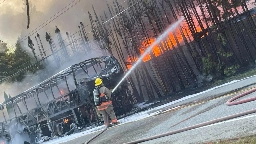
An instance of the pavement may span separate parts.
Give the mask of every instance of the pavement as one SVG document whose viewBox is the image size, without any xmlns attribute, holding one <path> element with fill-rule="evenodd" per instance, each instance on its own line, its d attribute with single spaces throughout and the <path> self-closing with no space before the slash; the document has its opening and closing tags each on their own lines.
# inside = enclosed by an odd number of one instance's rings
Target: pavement
<svg viewBox="0 0 256 144">
<path fill-rule="evenodd" d="M 183 98 L 147 111 L 149 117 L 132 122 L 127 123 L 107 130 L 89 144 L 118 144 L 125 143 L 145 138 L 180 129 L 215 119 L 235 114 L 249 110 L 254 109 L 256 104 L 256 101 L 254 101 L 238 105 L 228 106 L 225 104 L 229 99 L 242 92 L 256 86 L 256 76 L 254 76 L 241 80 L 233 81 L 229 83 L 192 95 Z M 222 122 L 179 133 L 153 140 L 144 142 L 146 144 L 173 143 L 177 144 L 204 143 L 212 141 L 216 141 L 222 139 L 229 139 L 256 134 L 256 114 L 251 114 L 245 116 Z M 98 131 L 93 133 L 81 135 L 77 137 L 60 143 L 63 144 L 83 144 L 101 131 Z M 256 96 L 256 92 L 254 92 L 241 99 L 252 97 Z"/>
</svg>

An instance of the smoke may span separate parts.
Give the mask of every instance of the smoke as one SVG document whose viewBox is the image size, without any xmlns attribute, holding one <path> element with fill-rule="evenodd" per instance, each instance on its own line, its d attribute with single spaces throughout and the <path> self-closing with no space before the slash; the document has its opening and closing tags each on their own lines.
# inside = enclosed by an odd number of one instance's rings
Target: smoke
<svg viewBox="0 0 256 144">
<path fill-rule="evenodd" d="M 48 1 L 37 0 L 29 1 L 30 7 L 30 28 L 26 29 L 27 22 L 26 7 L 25 0 L 13 0 L 11 1 L 6 1 L 0 5 L 0 21 L 1 19 L 0 28 L 0 40 L 7 42 L 9 46 L 15 44 L 18 38 L 26 38 L 28 35 L 30 33 L 37 28 L 37 30 L 35 34 L 30 37 L 35 45 L 37 55 L 39 55 L 37 44 L 35 40 L 36 33 L 39 33 L 44 47 L 47 51 L 47 55 L 51 54 L 49 49 L 49 45 L 45 39 L 45 32 L 50 32 L 51 35 L 56 43 L 57 48 L 58 44 L 56 41 L 55 26 L 58 26 L 64 39 L 66 39 L 65 34 L 66 31 L 73 33 L 78 31 L 78 26 L 80 22 L 83 22 L 85 26 L 90 24 L 88 16 L 88 11 L 92 13 L 92 4 L 95 9 L 97 14 L 102 15 L 104 10 L 108 11 L 106 4 L 101 4 L 107 2 L 111 5 L 114 0 L 105 0 L 103 3 L 102 0 L 68 0 L 62 1 L 46 0 Z M 3 95 L 4 91 L 5 91 L 12 96 L 15 96 L 20 93 L 28 89 L 32 86 L 37 84 L 42 81 L 40 74 L 45 72 L 39 70 L 35 75 L 31 74 L 27 74 L 26 78 L 24 79 L 22 83 L 15 83 L 9 84 L 5 83 L 0 85 L 0 103 L 4 101 Z M 86 56 L 82 53 L 74 55 L 69 61 L 62 65 L 61 69 L 53 69 L 54 66 L 52 61 L 53 57 L 49 58 L 47 63 L 46 68 L 51 73 L 55 73 L 71 65 L 92 57 L 100 56 L 102 52 L 98 53 L 99 49 L 92 52 L 92 53 Z M 42 28 L 42 23 L 44 23 L 51 18 L 55 15 L 60 15 L 60 16 Z M 27 45 L 27 40 L 24 40 L 21 44 L 27 52 L 31 52 Z M 67 6 L 71 7 L 64 12 L 63 9 Z M 123 0 L 117 0 L 121 3 L 123 3 Z M 58 12 L 63 13 L 62 16 Z M 38 28 L 39 27 L 42 29 L 38 30 Z M 76 1 L 78 3 L 75 5 Z"/>
<path fill-rule="evenodd" d="M 28 30 L 26 27 L 27 23 L 27 19 L 26 8 L 25 0 L 13 0 L 9 1 L 6 1 L 0 4 L 0 22 L 1 20 L 0 27 L 0 39 L 6 42 L 13 46 L 16 42 L 18 37 L 22 38 L 26 37 L 36 29 L 39 34 L 44 35 L 46 31 L 47 31 L 53 34 L 56 26 L 57 26 L 63 31 L 69 31 L 74 32 L 78 30 L 76 25 L 79 25 L 79 22 L 84 22 L 86 26 L 89 22 L 88 11 L 92 12 L 92 5 L 94 6 L 98 14 L 101 15 L 103 12 L 103 10 L 107 10 L 107 5 L 102 3 L 107 3 L 112 4 L 113 0 L 104 0 L 106 1 L 98 0 L 67 0 L 63 1 L 47 0 L 48 1 L 37 0 L 29 1 L 30 8 L 29 13 L 30 11 L 30 27 Z M 117 0 L 121 3 L 125 0 Z M 30 37 L 34 37 L 34 35 Z M 24 42 L 27 43 L 27 41 Z"/>
<path fill-rule="evenodd" d="M 20 143 L 23 144 L 25 141 L 30 142 L 30 139 L 28 133 L 24 132 L 25 126 L 20 123 L 16 120 L 12 120 L 10 124 L 9 125 L 8 130 L 9 134 L 10 132 L 11 140 L 9 144 L 16 144 Z"/>
<path fill-rule="evenodd" d="M 85 53 L 81 52 L 81 51 L 77 53 L 76 53 L 72 56 L 70 58 L 71 60 L 66 62 L 62 65 L 58 71 L 62 70 L 70 66 L 80 62 L 88 59 L 102 56 L 106 55 L 110 55 L 107 51 L 103 50 L 98 46 L 97 42 L 93 41 L 91 41 L 87 44 L 91 46 L 89 47 L 92 47 L 92 49 L 86 56 Z M 82 49 L 86 49 L 84 46 Z"/>
<path fill-rule="evenodd" d="M 80 22 L 83 22 L 85 26 L 90 24 L 88 16 L 88 11 L 92 13 L 92 4 L 98 14 L 102 16 L 103 10 L 107 10 L 106 4 L 101 4 L 106 2 L 107 3 L 112 4 L 113 0 L 105 0 L 103 3 L 102 0 L 67 0 L 63 1 L 47 0 L 48 1 L 37 0 L 29 1 L 30 7 L 30 28 L 26 29 L 27 20 L 25 0 L 13 0 L 11 1 L 6 1 L 0 5 L 0 22 L 0 40 L 7 42 L 9 46 L 16 43 L 18 38 L 27 38 L 28 34 L 35 30 L 36 28 L 40 27 L 41 29 L 36 32 L 31 38 L 35 46 L 36 52 L 38 56 L 39 54 L 37 44 L 35 40 L 36 33 L 40 34 L 42 42 L 44 47 L 47 51 L 47 55 L 51 54 L 49 49 L 49 45 L 45 39 L 45 32 L 49 32 L 53 38 L 57 47 L 58 47 L 58 43 L 56 39 L 55 26 L 58 26 L 64 39 L 66 39 L 65 32 L 67 31 L 73 33 L 79 31 L 78 26 Z M 27 76 L 22 83 L 17 83 L 9 84 L 5 83 L 0 85 L 0 103 L 4 101 L 3 95 L 4 91 L 5 91 L 12 96 L 14 96 L 28 89 L 32 86 L 42 81 L 39 76 L 35 76 L 31 74 L 27 74 Z M 85 56 L 82 53 L 72 57 L 72 59 L 64 65 L 58 70 L 52 68 L 52 62 L 53 58 L 49 58 L 47 68 L 51 73 L 57 72 L 73 64 L 97 55 L 97 51 L 94 51 L 91 55 Z M 53 17 L 60 14 L 59 12 L 64 13 L 58 17 L 54 20 L 42 28 L 42 25 L 44 23 Z M 24 40 L 21 44 L 26 51 L 32 53 L 28 47 L 27 40 Z M 62 9 L 69 5 L 70 8 L 64 12 Z M 122 4 L 123 0 L 117 0 Z M 36 75 L 41 75 L 38 73 L 44 73 L 39 71 Z M 70 5 L 74 5 L 72 8 Z M 86 28 L 89 30 L 89 27 Z M 75 1 L 77 4 L 75 5 Z"/>
<path fill-rule="evenodd" d="M 4 138 L 0 138 L 0 144 L 7 144 L 7 140 Z"/>
<path fill-rule="evenodd" d="M 2 95 L 3 95 L 5 91 L 7 94 L 12 96 L 13 97 L 19 94 L 40 83 L 46 79 L 57 73 L 70 66 L 91 58 L 98 57 L 105 55 L 111 55 L 101 49 L 100 49 L 96 42 L 91 42 L 89 43 L 92 48 L 92 49 L 89 53 L 85 54 L 84 52 L 80 51 L 78 53 L 72 54 L 68 57 L 64 55 L 59 55 L 61 56 L 60 58 L 61 60 L 65 60 L 62 65 L 58 68 L 56 68 L 55 60 L 54 60 L 53 56 L 49 57 L 45 62 L 45 67 L 44 69 L 39 71 L 34 74 L 30 73 L 26 74 L 26 75 L 25 79 L 21 82 L 9 83 L 4 83 L 0 84 L 1 89 L 0 90 L 0 95 Z M 0 96 L 0 103 L 4 102 L 4 97 Z M 84 49 L 86 48 L 81 48 Z"/>
<path fill-rule="evenodd" d="M 23 144 L 26 140 L 26 142 L 30 142 L 30 139 L 28 133 L 24 131 L 25 127 L 25 126 L 21 124 L 21 123 L 16 120 L 13 120 L 8 124 L 7 129 L 10 135 L 11 140 L 8 140 L 4 137 L 0 137 L 0 144 Z"/>
<path fill-rule="evenodd" d="M 102 50 L 98 47 L 97 42 L 90 42 L 90 46 L 93 48 L 90 53 L 89 52 L 86 56 L 83 52 L 73 54 L 59 69 L 52 69 L 55 67 L 53 58 L 51 56 L 46 62 L 45 69 L 39 71 L 35 74 L 28 74 L 24 80 L 22 82 L 18 83 L 18 82 L 11 84 L 4 83 L 0 85 L 1 89 L 0 90 L 0 94 L 4 94 L 4 91 L 12 96 L 15 96 L 32 87 L 40 83 L 43 76 L 45 77 L 45 74 L 51 72 L 49 73 L 55 74 L 64 69 L 72 65 L 88 59 L 105 55 L 109 55 L 107 52 Z M 25 141 L 30 142 L 30 139 L 28 133 L 23 132 L 25 126 L 13 119 L 9 124 L 8 128 L 8 132 L 9 132 L 11 137 L 11 141 L 8 143 L 6 139 L 0 137 L 0 144 L 3 142 L 6 144 L 13 144 L 22 143 Z M 17 109 L 15 105 L 10 113 L 7 112 L 6 107 L 4 110 L 0 111 L 0 122 L 5 120 L 3 116 L 1 112 L 5 113 L 5 118 L 8 119 L 14 118 L 14 109 Z M 30 105 L 28 105 L 28 109 L 36 108 L 37 104 L 33 100 L 33 98 L 30 98 L 25 101 Z M 45 103 L 49 101 L 46 97 L 41 97 L 43 96 L 39 95 L 41 103 Z M 23 104 L 19 104 L 19 106 L 22 112 L 26 112 L 26 108 Z M 0 102 L 4 101 L 3 97 L 0 97 Z M 72 89 L 72 85 L 69 85 L 70 89 Z M 54 93 L 59 93 L 59 91 L 54 91 Z M 51 76 L 53 75 L 47 75 L 47 78 Z M 70 77 L 67 79 L 69 82 Z M 65 56 L 62 57 L 66 58 Z"/>
</svg>

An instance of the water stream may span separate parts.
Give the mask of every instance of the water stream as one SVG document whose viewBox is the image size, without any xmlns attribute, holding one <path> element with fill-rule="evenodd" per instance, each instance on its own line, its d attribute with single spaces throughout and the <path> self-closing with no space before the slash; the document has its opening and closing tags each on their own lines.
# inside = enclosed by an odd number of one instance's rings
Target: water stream
<svg viewBox="0 0 256 144">
<path fill-rule="evenodd" d="M 156 41 L 149 46 L 150 47 L 147 47 L 146 51 L 142 54 L 136 62 L 127 72 L 124 76 L 114 88 L 112 91 L 113 93 L 119 86 L 126 78 L 142 61 L 145 56 L 152 51 L 153 47 L 155 46 L 163 40 L 169 35 L 169 33 L 174 31 L 179 25 L 183 20 L 185 18 L 181 17 L 178 21 L 169 26 L 159 37 L 157 37 Z"/>
</svg>

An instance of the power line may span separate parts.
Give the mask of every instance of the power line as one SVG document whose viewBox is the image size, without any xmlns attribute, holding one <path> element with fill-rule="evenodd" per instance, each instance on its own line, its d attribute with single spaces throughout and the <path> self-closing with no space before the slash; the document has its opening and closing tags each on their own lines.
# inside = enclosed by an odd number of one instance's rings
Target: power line
<svg viewBox="0 0 256 144">
<path fill-rule="evenodd" d="M 46 26 L 59 17 L 69 10 L 71 8 L 75 6 L 76 5 L 78 5 L 76 4 L 82 0 L 73 0 L 72 2 L 67 5 L 59 11 L 56 13 L 51 17 L 36 28 L 29 33 L 27 34 L 29 35 L 25 36 L 21 39 L 20 40 L 19 42 L 23 42 L 25 39 L 26 41 L 28 36 L 32 36 L 33 35 Z"/>
<path fill-rule="evenodd" d="M 27 12 L 27 30 L 29 28 L 30 22 L 29 8 L 29 4 L 28 0 L 26 0 Z"/>
<path fill-rule="evenodd" d="M 69 10 L 71 8 L 75 6 L 76 5 L 78 5 L 76 4 L 82 0 L 73 0 L 72 2 L 67 5 L 59 11 L 56 13 L 51 17 L 43 23 L 33 30 L 26 36 L 22 37 L 24 38 L 18 39 L 18 42 L 22 43 L 23 41 L 28 39 L 28 36 L 31 36 L 35 34 L 40 30 L 46 26 L 59 17 Z M 28 10 L 27 8 L 28 23 L 27 28 L 29 27 L 30 19 L 28 14 Z M 3 0 L 2 3 L 5 1 L 6 0 Z M 13 47 L 16 47 L 12 45 L 10 45 Z M 26 3 L 27 5 L 28 7 L 28 3 Z"/>
<path fill-rule="evenodd" d="M 1 80 L 0 81 L 1 84 L 2 82 L 7 80 L 21 72 L 24 71 L 28 70 L 29 68 L 38 64 L 39 64 L 49 57 L 55 54 L 53 53 L 47 56 L 41 60 L 33 64 L 31 64 L 15 73 L 10 76 L 8 76 L 8 77 Z M 115 18 L 121 14 L 128 10 L 132 7 L 139 3 L 139 1 L 137 1 L 137 2 L 125 9 L 112 17 L 106 21 L 102 23 L 103 25 L 107 23 L 111 20 Z M 70 36 L 72 36 L 78 33 L 78 32 L 81 30 L 77 31 Z M 87 33 L 88 34 L 89 34 L 94 30 L 92 30 Z M 88 24 L 84 27 L 87 27 L 91 24 Z M 69 38 L 67 38 L 62 41 L 65 41 Z M 57 52 L 63 49 L 60 49 L 55 52 Z M 122 4 L 126 1 L 126 0 L 122 2 Z M 49 50 L 48 48 L 47 51 Z"/>
<path fill-rule="evenodd" d="M 138 0 L 136 3 L 130 6 L 117 14 L 112 17 L 106 21 L 101 24 L 104 24 L 108 22 L 114 18 L 118 16 L 129 9 L 133 6 L 137 4 L 138 3 L 140 2 Z M 66 8 L 76 0 L 74 0 L 70 3 L 69 4 L 69 5 L 65 6 L 67 7 L 62 8 L 62 10 L 61 10 L 53 16 L 50 18 L 50 19 L 56 15 L 57 14 L 64 9 Z M 22 42 L 27 39 L 27 37 L 32 35 L 36 33 L 34 32 L 38 32 L 37 31 L 33 32 L 34 30 L 32 31 L 33 33 L 32 34 L 28 33 L 30 34 L 26 37 L 24 37 L 22 41 L 19 42 Z M 85 27 L 85 28 L 89 26 L 91 24 L 87 24 Z M 80 31 L 76 31 L 72 36 L 77 33 Z M 120 4 L 122 4 L 126 2 L 126 0 L 125 0 Z M 75 5 L 79 2 L 81 1 L 79 0 L 77 1 L 78 2 L 73 5 Z M 92 31 L 91 29 L 91 31 L 86 34 L 90 34 Z M 62 40 L 65 41 L 69 38 L 64 39 L 66 40 Z M 48 24 L 54 20 L 53 18 L 53 20 L 48 23 Z M 44 23 L 39 26 L 39 27 L 43 25 Z M 44 51 L 47 51 L 51 48 L 48 49 Z M 47 19 L 46 23 L 48 21 Z M 36 27 L 35 31 L 37 29 Z"/>
<path fill-rule="evenodd" d="M 123 13 L 128 10 L 132 7 L 139 3 L 139 1 L 137 1 L 137 2 L 128 7 L 120 12 L 113 16 L 109 19 L 103 22 L 102 25 L 103 25 L 107 23 L 111 20 L 117 17 Z M 79 32 L 79 30 L 77 31 L 70 36 L 73 36 Z M 87 34 L 87 35 L 91 33 L 92 31 L 93 33 L 93 29 L 85 34 Z M 87 24 L 84 28 L 88 27 L 90 24 Z M 126 0 L 125 0 L 120 4 L 122 4 L 126 2 Z M 64 41 L 68 40 L 68 38 L 67 38 L 62 41 Z M 50 48 L 46 50 L 46 51 L 50 50 Z"/>
<path fill-rule="evenodd" d="M 70 8 L 74 7 L 77 3 L 81 1 L 82 0 L 73 0 L 72 2 L 67 5 L 59 11 L 52 16 L 47 20 L 40 25 L 29 33 L 27 34 L 29 35 L 22 37 L 24 38 L 18 39 L 18 42 L 22 43 L 25 40 L 27 40 L 28 36 L 32 36 L 33 35 L 46 26 L 59 17 L 69 10 Z M 3 0 L 0 4 L 4 2 L 6 0 Z M 11 45 L 11 46 L 15 47 L 12 45 Z"/>
<path fill-rule="evenodd" d="M 123 13 L 124 12 L 128 10 L 132 7 L 139 3 L 139 1 L 137 1 L 137 2 L 128 7 L 122 11 L 113 16 L 109 19 L 103 22 L 102 25 L 103 25 L 107 23 L 111 20 L 117 17 Z M 81 30 L 79 30 L 77 31 L 70 36 L 73 36 L 79 32 Z M 51 54 L 49 55 L 45 58 L 41 60 L 44 60 L 54 54 Z M 87 33 L 87 35 L 91 33 L 92 31 L 93 33 L 93 29 Z M 30 65 L 27 67 L 23 69 L 27 69 L 31 67 L 31 65 Z M 90 24 L 87 24 L 84 28 L 88 27 Z M 125 0 L 120 4 L 122 4 L 126 2 L 126 0 Z M 68 38 L 67 38 L 62 41 L 64 41 L 68 40 Z M 46 50 L 45 51 L 51 50 L 50 49 L 50 48 Z M 37 63 L 33 64 L 34 65 Z"/>
</svg>

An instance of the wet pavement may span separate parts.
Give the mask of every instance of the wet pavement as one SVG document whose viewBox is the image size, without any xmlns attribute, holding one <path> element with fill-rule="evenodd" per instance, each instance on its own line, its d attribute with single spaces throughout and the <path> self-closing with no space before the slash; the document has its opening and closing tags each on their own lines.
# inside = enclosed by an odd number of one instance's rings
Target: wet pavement
<svg viewBox="0 0 256 144">
<path fill-rule="evenodd" d="M 242 92 L 243 89 L 255 87 L 256 78 L 255 76 L 250 78 L 239 81 L 234 81 L 230 84 L 213 89 L 206 92 L 182 99 L 170 105 L 157 108 L 148 112 L 152 116 L 137 121 L 124 124 L 110 129 L 106 131 L 89 144 L 119 144 L 128 142 L 176 130 L 198 124 L 204 122 L 242 112 L 256 108 L 256 101 L 246 103 L 232 106 L 228 106 L 225 104 L 229 99 Z M 181 144 L 192 143 L 203 143 L 216 140 L 233 138 L 256 134 L 256 114 L 249 115 L 203 127 L 172 135 L 145 142 L 150 144 L 169 143 Z M 62 143 L 60 144 L 80 144 L 84 143 L 99 132 L 95 132 L 95 133 L 84 135 Z M 242 98 L 242 99 L 256 96 L 256 93 L 252 93 Z M 234 93 L 233 90 L 241 88 L 238 93 Z M 174 107 L 177 109 L 168 110 Z M 233 94 L 229 94 L 231 90 Z"/>
</svg>

